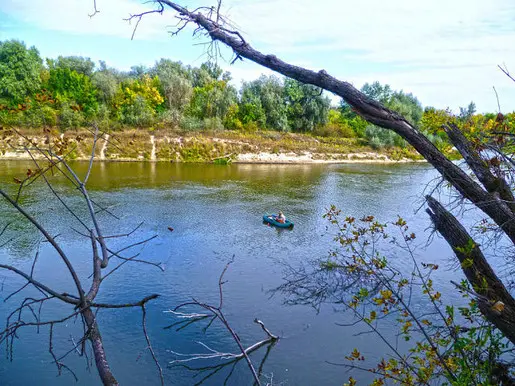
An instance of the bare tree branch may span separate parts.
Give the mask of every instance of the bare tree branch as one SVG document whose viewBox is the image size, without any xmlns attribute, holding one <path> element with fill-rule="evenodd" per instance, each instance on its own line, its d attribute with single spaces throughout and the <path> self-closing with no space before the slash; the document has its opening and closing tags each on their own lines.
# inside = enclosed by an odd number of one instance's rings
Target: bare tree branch
<svg viewBox="0 0 515 386">
<path fill-rule="evenodd" d="M 142 325 L 143 333 L 145 337 L 147 343 L 147 347 L 150 352 L 153 359 L 159 372 L 159 375 L 161 383 L 164 386 L 165 382 L 164 381 L 163 372 L 161 367 L 158 361 L 155 353 L 152 347 L 148 333 L 146 327 L 146 311 L 145 304 L 144 302 L 141 306 L 142 310 Z"/>
<path fill-rule="evenodd" d="M 151 345 L 146 329 L 146 303 L 158 297 L 156 294 L 148 296 L 137 302 L 125 304 L 116 304 L 96 303 L 95 299 L 100 290 L 102 280 L 127 262 L 134 261 L 155 265 L 163 269 L 159 264 L 120 256 L 121 251 L 140 245 L 152 240 L 155 236 L 132 244 L 115 252 L 108 248 L 103 237 L 102 229 L 93 206 L 97 206 L 103 210 L 107 210 L 91 200 L 85 186 L 92 172 L 96 143 L 99 137 L 99 129 L 95 126 L 94 142 L 88 167 L 82 182 L 75 172 L 66 161 L 66 157 L 54 153 L 50 145 L 48 150 L 40 148 L 28 138 L 20 134 L 32 147 L 25 147 L 36 167 L 36 172 L 29 171 L 18 189 L 17 199 L 13 200 L 4 190 L 0 189 L 0 194 L 9 204 L 34 225 L 44 237 L 43 241 L 51 244 L 67 267 L 78 290 L 78 295 L 63 293 L 55 290 L 49 285 L 41 283 L 34 277 L 35 269 L 39 255 L 39 249 L 36 254 L 30 272 L 26 273 L 16 267 L 0 263 L 0 269 L 8 270 L 25 279 L 27 283 L 6 297 L 5 301 L 9 300 L 31 285 L 44 295 L 38 299 L 26 297 L 17 308 L 8 315 L 5 328 L 0 334 L 0 343 L 6 342 L 6 350 L 8 357 L 12 359 L 14 342 L 21 327 L 34 327 L 38 330 L 44 326 L 50 326 L 49 351 L 60 375 L 63 368 L 75 375 L 62 361 L 66 356 L 73 352 L 84 355 L 89 366 L 86 347 L 86 341 L 90 342 L 97 369 L 104 385 L 118 385 L 107 359 L 96 317 L 98 310 L 118 309 L 133 307 L 141 307 L 143 312 L 143 330 L 148 346 L 162 379 L 162 371 Z M 88 234 L 83 234 L 91 244 L 92 282 L 86 295 L 71 261 L 56 240 L 56 236 L 51 236 L 50 232 L 42 226 L 40 222 L 17 202 L 23 188 L 36 181 L 41 176 L 53 194 L 71 216 L 77 220 L 86 230 Z M 56 168 L 80 192 L 93 224 L 92 228 L 69 206 L 48 180 L 46 173 Z M 84 335 L 76 344 L 72 338 L 72 348 L 59 358 L 54 351 L 54 327 L 79 315 L 83 324 Z M 60 319 L 45 320 L 41 315 L 42 305 L 53 300 L 58 300 L 74 306 L 69 315 Z M 102 278 L 102 268 L 106 268 L 109 258 L 114 256 L 122 260 L 121 264 Z M 48 167 L 42 168 L 34 151 L 49 163 Z M 129 237 L 140 228 L 141 223 L 130 232 L 122 235 L 115 235 L 110 237 Z M 0 231 L 1 237 L 8 228 L 9 224 Z"/>
<path fill-rule="evenodd" d="M 100 12 L 97 8 L 96 0 L 93 0 L 93 13 L 88 15 L 90 18 L 94 17 L 97 13 L 101 13 Z"/>
<path fill-rule="evenodd" d="M 515 79 L 510 73 L 506 66 L 503 67 L 499 65 L 498 64 L 498 68 L 509 78 L 513 81 L 515 82 Z"/>
<path fill-rule="evenodd" d="M 61 258 L 67 267 L 77 288 L 80 297 L 82 302 L 84 299 L 84 291 L 81 284 L 76 272 L 68 258 L 61 248 L 55 241 L 53 237 L 30 215 L 5 193 L 4 191 L 0 189 L 0 195 L 4 197 L 11 205 L 37 228 L 43 235 L 46 239 L 54 248 L 58 253 Z M 13 271 L 23 276 L 30 281 L 33 280 L 25 274 L 18 270 L 10 269 L 14 267 L 7 268 L 8 266 L 3 267 Z"/>
<path fill-rule="evenodd" d="M 179 356 L 185 356 L 187 359 L 179 359 L 170 363 L 182 363 L 204 359 L 211 359 L 215 358 L 226 359 L 231 359 L 231 361 L 225 364 L 224 367 L 233 363 L 232 360 L 236 360 L 245 359 L 256 384 L 261 385 L 260 378 L 249 356 L 250 353 L 266 345 L 277 341 L 279 338 L 269 332 L 261 321 L 255 319 L 255 323 L 260 325 L 264 332 L 267 334 L 268 338 L 257 343 L 245 349 L 240 339 L 226 318 L 222 310 L 223 304 L 223 286 L 226 282 L 224 276 L 230 266 L 234 261 L 234 255 L 231 260 L 226 264 L 219 278 L 218 284 L 219 292 L 219 306 L 214 306 L 194 300 L 176 306 L 174 310 L 169 311 L 181 319 L 187 319 L 179 323 L 175 323 L 167 327 L 168 328 L 181 324 L 179 330 L 188 326 L 195 322 L 203 320 L 211 316 L 211 320 L 208 324 L 208 328 L 215 319 L 219 320 L 230 334 L 232 338 L 239 348 L 240 353 L 238 354 L 219 352 L 200 342 L 198 343 L 210 352 L 202 354 L 183 354 L 172 352 Z M 207 313 L 185 313 L 178 311 L 187 306 L 193 306 L 202 308 Z M 215 372 L 221 370 L 218 367 Z"/>
</svg>

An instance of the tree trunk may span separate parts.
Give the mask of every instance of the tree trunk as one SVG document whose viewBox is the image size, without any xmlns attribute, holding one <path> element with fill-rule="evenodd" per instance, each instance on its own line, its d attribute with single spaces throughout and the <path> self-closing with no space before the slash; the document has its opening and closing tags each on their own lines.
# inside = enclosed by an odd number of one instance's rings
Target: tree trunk
<svg viewBox="0 0 515 386">
<path fill-rule="evenodd" d="M 478 304 L 482 314 L 501 331 L 515 345 L 515 300 L 508 291 L 492 269 L 481 250 L 458 220 L 449 212 L 433 197 L 425 197 L 430 208 L 426 210 L 435 226 L 451 247 L 459 260 L 462 270 L 476 293 L 480 295 L 478 299 Z"/>
</svg>

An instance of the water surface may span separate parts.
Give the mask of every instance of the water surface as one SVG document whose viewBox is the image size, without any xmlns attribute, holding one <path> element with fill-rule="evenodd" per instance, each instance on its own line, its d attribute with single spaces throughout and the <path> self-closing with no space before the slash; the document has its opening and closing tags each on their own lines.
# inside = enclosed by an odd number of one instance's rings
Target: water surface
<svg viewBox="0 0 515 386">
<path fill-rule="evenodd" d="M 98 215 L 107 234 L 126 233 L 143 220 L 143 225 L 129 238 L 111 240 L 113 248 L 157 234 L 157 238 L 135 250 L 147 259 L 165 264 L 166 270 L 161 272 L 148 265 L 128 264 L 104 282 L 98 301 L 120 303 L 138 300 L 152 293 L 160 293 L 160 298 L 148 305 L 148 328 L 156 353 L 164 367 L 167 384 L 190 385 L 202 379 L 183 369 L 165 367 L 175 357 L 169 350 L 183 353 L 202 352 L 201 341 L 216 349 L 237 352 L 237 348 L 220 325 L 215 325 L 204 335 L 200 328 L 192 327 L 179 332 L 162 329 L 176 320 L 164 311 L 193 298 L 216 303 L 218 277 L 228 260 L 234 255 L 234 262 L 226 275 L 224 307 L 228 318 L 244 343 L 249 345 L 263 338 L 262 331 L 252 322 L 257 316 L 272 331 L 282 338 L 271 351 L 264 366 L 264 374 L 273 374 L 274 383 L 291 385 L 341 385 L 349 376 L 345 368 L 331 365 L 326 362 L 344 362 L 344 357 L 357 346 L 365 355 L 379 358 L 386 353 L 383 346 L 374 335 L 355 335 L 364 329 L 339 327 L 335 323 L 349 320 L 347 316 L 327 305 L 318 312 L 306 306 L 286 306 L 278 295 L 272 297 L 269 291 L 282 284 L 284 272 L 279 259 L 295 265 L 325 255 L 333 248 L 332 231 L 322 216 L 332 203 L 355 217 L 372 214 L 382 221 L 395 220 L 399 215 L 406 219 L 423 244 L 430 232 L 428 216 L 422 211 L 417 212 L 425 185 L 437 175 L 430 166 L 423 164 L 399 165 L 206 165 L 155 163 L 97 163 L 88 183 L 92 198 L 117 215 L 120 221 L 104 213 Z M 138 309 L 99 312 L 98 317 L 109 361 L 120 383 L 124 385 L 158 384 L 158 378 L 141 331 L 141 313 Z M 27 327 L 16 342 L 13 363 L 0 358 L 0 377 L 5 385 L 74 385 L 73 378 L 65 372 L 59 378 L 48 351 L 48 329 L 42 329 L 39 335 Z M 90 272 L 89 243 L 71 228 L 79 230 L 81 225 L 70 218 L 44 185 L 36 184 L 29 187 L 20 201 L 60 239 L 85 281 Z M 18 221 L 15 225 L 18 232 L 16 240 L 0 253 L 0 260 L 28 270 L 40 238 L 30 226 Z M 36 270 L 38 279 L 65 291 L 71 284 L 62 264 L 46 244 L 41 244 L 41 253 Z M 56 328 L 55 351 L 63 354 L 72 347 L 72 337 L 80 338 L 80 323 L 72 321 Z M 417 251 L 421 259 L 446 265 L 452 252 L 441 239 L 436 238 L 431 245 Z M 83 359 L 70 355 L 65 362 L 77 373 L 79 385 L 97 384 L 99 380 L 95 368 L 88 372 Z M 262 214 L 282 210 L 296 225 L 291 232 L 262 225 Z M 0 182 L 11 184 L 13 176 L 22 177 L 31 164 L 19 161 L 0 162 Z M 59 191 L 68 197 L 69 204 L 85 215 L 75 190 L 66 185 L 64 178 L 55 176 L 52 181 Z M 240 385 L 253 383 L 243 362 L 237 366 L 229 384 Z M 0 280 L 3 284 L 2 298 L 24 282 L 0 271 Z M 449 279 L 459 277 L 455 270 L 439 271 L 438 285 L 451 293 Z M 0 304 L 0 322 L 19 303 L 22 297 L 18 296 Z M 20 219 L 2 202 L 0 226 L 10 219 Z M 60 315 L 64 312 L 60 304 L 48 304 L 46 316 Z M 227 374 L 225 370 L 208 380 L 207 384 L 222 384 Z M 401 261 L 407 257 L 397 250 L 392 250 L 389 258 Z M 258 364 L 266 352 L 262 350 L 251 357 Z M 87 165 L 79 162 L 73 166 L 83 174 Z M 368 375 L 356 373 L 354 378 L 366 380 Z"/>
</svg>

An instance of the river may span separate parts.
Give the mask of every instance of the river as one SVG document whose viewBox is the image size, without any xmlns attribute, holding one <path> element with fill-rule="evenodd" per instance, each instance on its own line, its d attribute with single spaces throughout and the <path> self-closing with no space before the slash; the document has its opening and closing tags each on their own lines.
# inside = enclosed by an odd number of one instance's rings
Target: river
<svg viewBox="0 0 515 386">
<path fill-rule="evenodd" d="M 164 273 L 149 265 L 127 264 L 104 282 L 98 301 L 119 303 L 135 301 L 155 292 L 162 296 L 148 304 L 148 330 L 156 353 L 163 367 L 167 384 L 192 385 L 203 377 L 180 367 L 166 366 L 177 357 L 171 351 L 184 353 L 203 352 L 199 340 L 219 351 L 238 351 L 223 327 L 215 323 L 204 335 L 200 327 L 192 326 L 181 331 L 163 328 L 176 320 L 166 310 L 192 298 L 217 303 L 218 278 L 227 261 L 234 255 L 234 261 L 226 274 L 224 308 L 227 317 L 246 346 L 263 338 L 263 332 L 252 321 L 260 318 L 272 332 L 282 337 L 271 350 L 263 368 L 264 374 L 273 375 L 274 384 L 297 385 L 340 385 L 350 377 L 345 368 L 327 362 L 345 362 L 344 357 L 356 346 L 368 357 L 379 358 L 387 352 L 375 335 L 356 335 L 363 327 L 340 327 L 335 323 L 349 320 L 348 316 L 328 305 L 317 311 L 310 307 L 284 305 L 282 295 L 269 292 L 283 282 L 284 270 L 281 260 L 294 265 L 327 255 L 333 247 L 333 230 L 322 216 L 332 203 L 355 217 L 372 214 L 382 221 L 396 220 L 398 214 L 407 220 L 420 245 L 416 252 L 422 261 L 438 263 L 443 267 L 438 273 L 436 286 L 454 296 L 449 280 L 460 276 L 449 265 L 451 250 L 438 236 L 426 246 L 430 233 L 428 217 L 423 209 L 417 212 L 426 184 L 437 175 L 428 164 L 376 165 L 210 165 L 155 163 L 96 163 L 88 184 L 91 197 L 118 216 L 119 220 L 104 213 L 98 214 L 103 227 L 112 234 L 126 233 L 143 220 L 143 225 L 131 237 L 109 240 L 116 247 L 157 234 L 157 238 L 135 250 L 148 260 L 165 263 Z M 1 385 L 89 385 L 98 383 L 97 369 L 87 370 L 84 360 L 72 354 L 63 362 L 77 373 L 78 383 L 65 370 L 59 378 L 48 351 L 48 328 L 39 332 L 26 327 L 15 342 L 13 363 L 0 358 Z M 115 374 L 122 385 L 158 384 L 158 377 L 141 331 L 141 310 L 99 311 L 98 317 L 108 357 Z M 47 226 L 72 256 L 82 278 L 86 281 L 90 270 L 89 243 L 70 228 L 80 229 L 78 223 L 71 219 L 42 184 L 33 184 L 22 197 L 21 202 Z M 29 271 L 39 237 L 31 227 L 16 222 L 17 238 L 0 251 L 0 260 Z M 71 287 L 63 265 L 44 242 L 35 272 L 40 281 L 65 289 Z M 1 272 L 0 321 L 23 299 L 17 296 L 4 303 L 3 298 L 24 283 L 7 272 Z M 54 347 L 57 354 L 63 354 L 73 347 L 71 337 L 79 338 L 80 322 L 71 320 L 64 326 L 56 327 Z M 0 166 L 0 183 L 13 185 L 12 177 L 22 178 L 31 164 L 23 161 L 1 161 Z M 281 210 L 296 224 L 292 231 L 279 230 L 262 224 L 262 214 Z M 240 361 L 228 383 L 234 385 L 253 384 L 246 365 Z M 63 178 L 55 177 L 51 180 L 74 208 L 80 203 L 74 190 L 66 185 Z M 17 217 L 2 201 L 0 226 Z M 205 383 L 213 385 L 222 384 L 230 369 L 223 369 Z M 61 304 L 51 304 L 45 308 L 47 318 L 63 313 Z M 267 350 L 263 349 L 251 356 L 257 366 Z M 392 250 L 390 259 L 403 259 L 402 251 Z M 83 175 L 87 163 L 78 163 L 73 166 Z M 367 373 L 352 373 L 356 379 L 369 380 Z"/>
</svg>

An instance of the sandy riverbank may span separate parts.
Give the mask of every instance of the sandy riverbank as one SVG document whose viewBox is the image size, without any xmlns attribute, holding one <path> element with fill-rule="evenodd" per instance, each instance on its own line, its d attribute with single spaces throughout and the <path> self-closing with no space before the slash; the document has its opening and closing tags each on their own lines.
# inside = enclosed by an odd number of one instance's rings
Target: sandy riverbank
<svg viewBox="0 0 515 386">
<path fill-rule="evenodd" d="M 231 163 L 240 164 L 325 164 L 348 163 L 360 163 L 389 164 L 419 162 L 426 162 L 423 160 L 416 160 L 404 158 L 399 160 L 392 159 L 383 154 L 369 152 L 342 154 L 320 154 L 307 152 L 303 154 L 289 153 L 277 153 L 261 152 L 259 153 L 247 153 L 239 154 L 231 158 Z M 118 157 L 116 159 L 96 157 L 95 162 L 183 162 L 179 160 L 157 159 L 146 159 L 143 157 L 134 158 Z M 32 160 L 31 156 L 25 152 L 9 151 L 0 156 L 0 160 Z M 73 161 L 89 161 L 89 157 L 76 157 Z M 33 155 L 35 159 L 43 159 L 42 155 Z M 205 161 L 205 163 L 210 163 L 213 161 Z"/>
<path fill-rule="evenodd" d="M 214 162 L 227 163 L 307 164 L 342 163 L 395 163 L 418 162 L 413 154 L 401 149 L 392 149 L 381 151 L 375 151 L 369 147 L 361 145 L 358 139 L 336 138 L 316 138 L 306 135 L 269 132 L 247 134 L 234 132 L 213 134 L 200 133 L 185 135 L 175 135 L 168 133 L 152 133 L 142 130 L 131 130 L 107 134 L 97 140 L 94 150 L 96 161 L 142 162 L 159 162 L 210 163 Z M 63 134 L 50 134 L 34 133 L 19 135 L 4 135 L 0 140 L 0 160 L 30 160 L 32 156 L 25 149 L 29 148 L 50 149 L 57 154 L 67 155 L 68 159 L 88 162 L 93 151 L 93 138 L 90 132 L 78 131 L 68 131 Z M 41 158 L 37 150 L 32 150 L 32 155 Z"/>
<path fill-rule="evenodd" d="M 278 153 L 261 152 L 259 153 L 250 153 L 240 154 L 234 159 L 233 163 L 249 163 L 282 164 L 305 164 L 344 163 L 389 163 L 424 162 L 420 160 L 414 160 L 405 158 L 398 160 L 391 159 L 387 155 L 378 153 L 368 152 L 342 154 L 334 153 L 336 154 L 326 153 L 321 154 L 308 152 L 303 154 L 289 153 Z"/>
</svg>

